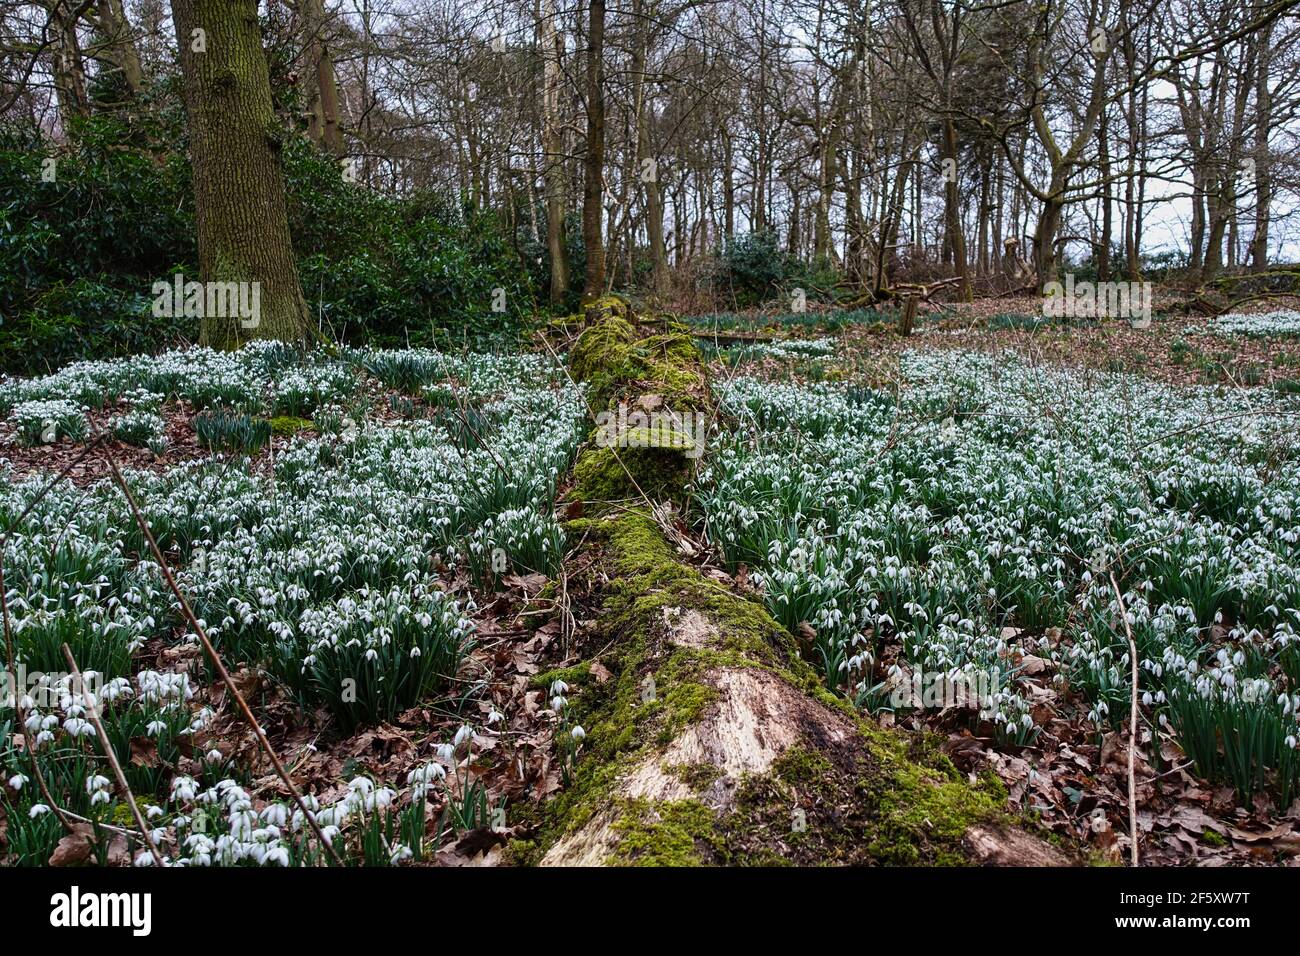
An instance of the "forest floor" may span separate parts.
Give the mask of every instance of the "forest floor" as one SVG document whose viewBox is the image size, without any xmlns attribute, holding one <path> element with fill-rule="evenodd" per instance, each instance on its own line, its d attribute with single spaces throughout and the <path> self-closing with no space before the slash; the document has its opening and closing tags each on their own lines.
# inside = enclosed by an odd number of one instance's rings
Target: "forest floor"
<svg viewBox="0 0 1300 956">
<path fill-rule="evenodd" d="M 448 866 L 531 862 L 527 850 L 545 826 L 549 804 L 566 791 L 585 752 L 563 698 L 608 693 L 619 680 L 618 660 L 596 645 L 609 575 L 585 532 L 570 532 L 560 563 L 515 562 L 486 577 L 452 552 L 435 561 L 435 587 L 460 603 L 476 635 L 450 685 L 355 729 L 340 729 L 337 700 L 307 694 L 240 647 L 226 661 L 298 788 L 327 805 L 352 799 L 360 776 L 395 790 L 394 806 L 407 804 L 412 771 L 438 762 L 447 785 L 433 791 L 415 858 Z M 1230 408 L 1235 393 L 1287 403 L 1300 386 L 1300 337 L 1215 334 L 1204 319 L 1158 315 L 1149 329 L 1118 322 L 1042 323 L 1037 300 L 996 300 L 934 311 L 906 338 L 884 322 L 850 322 L 838 328 L 767 326 L 758 344 L 713 341 L 697 327 L 713 380 L 725 393 L 720 413 L 732 431 L 717 475 L 711 451 L 693 467 L 692 488 L 715 501 L 688 502 L 668 524 L 677 559 L 746 601 L 765 602 L 781 620 L 773 589 L 792 586 L 795 600 L 807 567 L 758 567 L 720 537 L 735 503 L 723 500 L 728 467 L 749 475 L 742 406 L 762 415 L 822 415 L 803 422 L 797 444 L 813 457 L 801 471 L 817 475 L 819 454 L 876 481 L 880 472 L 834 445 L 816 446 L 827 421 L 854 408 L 818 405 L 837 389 L 863 387 L 887 396 L 912 378 L 926 403 L 961 390 L 926 368 L 927 355 L 1017 357 L 1026 368 L 1059 368 L 1086 384 L 1128 374 L 1170 387 L 1159 398 L 1177 400 L 1186 386 L 1211 386 Z M 831 650 L 848 654 L 841 670 L 861 680 L 834 688 L 883 725 L 935 741 L 960 776 L 972 782 L 997 778 L 1009 813 L 1101 862 L 1122 863 L 1130 854 L 1128 725 L 1098 718 L 1097 700 L 1128 705 L 1127 670 L 1118 687 L 1078 687 L 1076 621 L 1089 587 L 1075 584 L 1041 603 L 1065 608 L 1060 619 L 994 621 L 970 641 L 1014 666 L 1007 706 L 1033 726 L 1027 735 L 966 706 L 881 708 L 873 692 L 922 665 L 920 639 L 876 628 L 869 652 L 849 640 L 830 646 L 831 610 L 853 604 L 842 594 L 786 623 L 814 666 Z M 1277 760 L 1260 757 L 1259 783 L 1249 802 L 1228 772 L 1202 773 L 1157 704 L 1145 706 L 1135 759 L 1137 827 L 1143 864 L 1300 864 L 1300 801 L 1284 807 L 1272 795 Z M 64 474 L 52 520 L 80 508 L 124 521 L 110 502 L 109 455 L 145 485 L 212 459 L 194 425 L 201 397 L 169 394 L 158 410 L 163 443 L 154 450 L 113 437 L 114 422 L 134 406 L 124 387 L 84 411 L 88 434 L 104 436 L 94 450 L 84 440 L 23 441 L 17 421 L 0 424 L 0 470 L 8 466 L 4 533 L 11 539 L 31 534 L 14 520 L 56 473 Z M 209 708 L 213 717 L 175 748 L 126 731 L 124 756 L 166 825 L 160 839 L 178 857 L 186 854 L 180 828 L 190 814 L 167 785 L 179 775 L 210 783 L 217 777 L 201 755 L 215 752 L 256 808 L 287 799 L 289 793 L 264 760 L 256 738 L 177 620 L 167 633 L 150 632 L 131 651 L 131 671 L 188 675 L 187 713 Z M 460 434 L 460 458 L 491 450 L 441 416 L 445 405 L 426 376 L 412 389 L 397 362 L 382 371 L 367 365 L 360 386 L 313 400 L 299 418 L 282 414 L 265 444 L 243 456 L 228 456 L 229 466 L 290 495 L 303 443 L 329 444 L 339 426 L 324 423 L 343 398 L 364 422 L 395 433 L 426 420 Z M 19 862 L 73 863 L 96 859 L 98 836 L 36 827 L 39 795 L 9 782 L 0 805 L 0 852 Z M 1243 644 L 1237 612 L 1204 623 L 1204 663 Z M 559 476 L 549 500 L 556 521 L 580 529 L 585 509 L 570 473 Z M 506 400 L 527 378 L 469 389 L 479 371 L 471 367 L 447 378 L 479 403 Z M 1287 643 L 1250 676 L 1295 694 Z M 116 812 L 109 861 L 126 862 L 130 818 Z M 18 584 L 8 599 L 15 615 L 36 604 L 43 585 Z M 98 818 L 94 805 L 72 790 L 58 798 L 75 818 Z M 142 490 L 151 522 L 168 514 L 168 489 Z M 403 842 L 389 833 L 378 856 L 356 845 L 365 863 L 398 856 Z M 916 446 L 945 468 L 947 431 Z M 7 773 L 21 773 L 24 741 L 15 737 L 5 749 Z M 178 572 L 193 561 L 181 535 L 166 549 Z M 68 381 L 50 381 L 47 391 L 12 396 L 42 401 L 67 393 Z M 139 559 L 124 528 L 111 554 Z M 789 389 L 797 412 L 780 405 L 769 390 Z M 21 565 L 36 560 L 19 545 L 6 558 Z M 964 413 L 948 411 L 935 428 L 949 430 Z M 268 422 L 282 411 L 276 398 L 264 406 Z M 212 504 L 213 516 L 232 506 L 223 499 Z"/>
</svg>

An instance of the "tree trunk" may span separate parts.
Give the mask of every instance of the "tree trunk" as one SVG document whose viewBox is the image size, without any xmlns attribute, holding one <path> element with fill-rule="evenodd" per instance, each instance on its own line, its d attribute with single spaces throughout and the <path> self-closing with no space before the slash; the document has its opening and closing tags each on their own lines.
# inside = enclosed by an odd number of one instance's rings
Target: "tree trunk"
<svg viewBox="0 0 1300 956">
<path fill-rule="evenodd" d="M 323 0 L 301 0 L 307 78 L 309 138 L 335 156 L 341 157 L 344 152 L 344 142 L 339 117 L 338 89 L 332 54 L 326 39 L 326 13 Z"/>
<path fill-rule="evenodd" d="M 550 279 L 549 300 L 554 307 L 563 302 L 568 293 L 569 271 L 565 234 L 565 194 L 563 137 L 560 113 L 560 97 L 563 81 L 562 69 L 563 39 L 558 30 L 554 0 L 541 0 L 539 26 L 543 65 L 543 95 L 542 140 L 544 159 L 544 181 L 547 215 L 547 245 L 550 262 Z"/>
<path fill-rule="evenodd" d="M 1227 224 L 1227 206 L 1219 192 L 1221 188 L 1220 183 L 1212 181 L 1206 197 L 1208 213 L 1208 229 L 1201 275 L 1203 281 L 1208 281 L 1216 276 L 1223 267 L 1223 242 Z"/>
<path fill-rule="evenodd" d="M 957 175 L 957 145 L 955 121 L 950 114 L 944 119 L 944 155 L 950 162 L 949 175 L 945 176 L 945 217 L 947 234 L 959 283 L 957 293 L 958 301 L 973 302 L 973 294 L 969 278 L 965 238 L 961 227 Z"/>
<path fill-rule="evenodd" d="M 1056 239 L 1062 219 L 1064 203 L 1059 197 L 1064 194 L 1064 182 L 1058 185 L 1054 182 L 1048 198 L 1043 204 L 1037 223 L 1034 239 L 1034 262 L 1040 290 L 1049 283 L 1058 281 L 1058 264 L 1056 252 Z"/>
<path fill-rule="evenodd" d="M 45 0 L 50 19 L 48 31 L 51 41 L 51 70 L 61 118 L 66 129 L 70 121 L 86 117 L 91 113 L 83 59 L 77 36 L 77 14 L 73 0 Z"/>
<path fill-rule="evenodd" d="M 729 240 L 734 236 L 735 228 L 735 193 L 734 170 L 734 145 L 729 133 L 725 128 L 722 133 L 724 146 L 723 153 L 724 160 L 723 177 L 724 225 L 724 238 Z"/>
<path fill-rule="evenodd" d="M 589 0 L 589 25 L 587 41 L 587 106 L 583 223 L 583 233 L 586 259 L 584 287 L 584 297 L 593 298 L 603 295 L 605 280 L 605 254 L 602 239 L 602 212 L 605 118 L 604 91 L 604 64 L 605 0 Z"/>
<path fill-rule="evenodd" d="M 1109 281 L 1111 269 L 1111 248 L 1113 232 L 1113 224 L 1111 190 L 1111 163 L 1109 149 L 1108 124 L 1104 115 L 1099 125 L 1099 160 L 1102 183 L 1101 189 L 1102 217 L 1101 235 L 1096 257 L 1097 277 L 1101 282 Z"/>
<path fill-rule="evenodd" d="M 1271 164 L 1269 150 L 1269 134 L 1272 123 L 1272 107 L 1269 80 L 1272 59 L 1271 52 L 1272 23 L 1264 27 L 1258 39 L 1260 52 L 1256 71 L 1256 108 L 1253 158 L 1255 179 L 1254 233 L 1250 245 L 1250 264 L 1253 271 L 1260 272 L 1267 269 L 1268 241 L 1272 192 Z"/>
<path fill-rule="evenodd" d="M 177 34 L 190 136 L 201 278 L 205 282 L 246 282 L 259 292 L 260 313 L 254 321 L 235 316 L 203 316 L 200 341 L 215 348 L 232 349 L 249 339 L 272 339 L 305 343 L 313 337 L 308 310 L 301 289 L 290 236 L 280 155 L 283 132 L 278 126 L 273 110 L 266 57 L 262 48 L 256 0 L 173 0 L 172 7 Z"/>
<path fill-rule="evenodd" d="M 649 47 L 652 41 L 649 27 L 650 17 L 646 16 L 642 3 L 638 0 L 633 5 L 633 16 L 637 26 L 638 34 L 633 52 L 632 73 L 634 121 L 636 129 L 636 167 L 634 171 L 645 193 L 646 213 L 646 227 L 651 263 L 651 289 L 659 294 L 666 290 L 668 281 L 667 259 L 663 231 L 663 206 L 657 164 L 651 141 L 651 126 L 654 114 L 651 95 L 647 91 L 646 72 Z M 629 241 L 629 256 L 633 246 Z"/>
<path fill-rule="evenodd" d="M 130 26 L 123 9 L 122 0 L 98 0 L 97 15 L 100 35 L 105 46 L 104 58 L 120 73 L 127 92 L 132 97 L 138 96 L 143 87 L 143 71 Z"/>
</svg>

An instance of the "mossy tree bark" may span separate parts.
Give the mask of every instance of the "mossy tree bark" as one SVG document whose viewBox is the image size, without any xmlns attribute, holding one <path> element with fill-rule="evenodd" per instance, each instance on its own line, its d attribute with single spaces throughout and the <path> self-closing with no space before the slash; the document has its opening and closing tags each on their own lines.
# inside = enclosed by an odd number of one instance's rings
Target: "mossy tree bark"
<svg viewBox="0 0 1300 956">
<path fill-rule="evenodd" d="M 172 10 L 177 33 L 190 138 L 201 278 L 205 282 L 257 283 L 261 310 L 255 321 L 235 315 L 202 317 L 201 342 L 215 348 L 232 349 L 253 338 L 305 343 L 313 338 L 310 315 L 301 289 L 289 228 L 280 152 L 283 133 L 274 115 L 267 62 L 262 47 L 256 0 L 172 0 Z"/>
</svg>

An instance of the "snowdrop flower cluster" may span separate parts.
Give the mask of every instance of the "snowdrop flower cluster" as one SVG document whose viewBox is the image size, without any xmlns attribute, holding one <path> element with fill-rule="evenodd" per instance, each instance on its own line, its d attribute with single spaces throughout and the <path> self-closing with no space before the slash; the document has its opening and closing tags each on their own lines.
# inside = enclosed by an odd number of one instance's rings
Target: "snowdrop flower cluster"
<svg viewBox="0 0 1300 956">
<path fill-rule="evenodd" d="M 836 347 L 836 339 L 824 338 L 802 340 L 794 339 L 747 345 L 728 350 L 735 357 L 747 359 L 774 358 L 779 360 L 828 356 L 834 354 Z"/>
<path fill-rule="evenodd" d="M 140 447 L 147 447 L 159 454 L 166 449 L 165 421 L 157 412 L 137 407 L 110 420 L 109 427 L 116 438 L 128 444 Z"/>
<path fill-rule="evenodd" d="M 1230 336 L 1234 335 L 1257 336 L 1291 336 L 1300 335 L 1300 312 L 1293 310 L 1282 310 L 1272 312 L 1255 314 L 1229 313 L 1216 317 L 1205 326 L 1204 330 L 1219 335 Z"/>
<path fill-rule="evenodd" d="M 158 396 L 261 414 L 324 404 L 356 426 L 313 437 L 299 435 L 275 456 L 273 476 L 237 460 L 200 459 L 160 472 L 128 472 L 126 476 L 155 537 L 177 571 L 178 581 L 228 663 L 261 666 L 306 705 L 326 705 L 344 730 L 358 722 L 390 717 L 452 679 L 472 637 L 472 604 L 459 603 L 441 589 L 446 565 L 505 557 L 508 570 L 550 568 L 565 544 L 553 514 L 555 489 L 583 437 L 586 411 L 582 390 L 568 382 L 559 364 L 540 356 L 450 356 L 419 350 L 377 353 L 346 350 L 341 358 L 310 357 L 274 343 L 259 343 L 232 354 L 195 349 L 110 362 L 77 363 L 43 379 L 6 381 L 0 389 L 7 404 L 65 399 L 97 406 L 120 400 L 142 415 L 158 407 Z M 111 734 L 157 741 L 163 768 L 131 768 L 146 789 L 166 788 L 178 739 L 201 732 L 215 716 L 192 705 L 194 675 L 136 670 L 132 658 L 149 641 L 171 642 L 184 620 L 141 535 L 119 490 L 107 481 L 87 488 L 60 482 L 17 524 L 13 523 L 46 484 L 42 476 L 18 479 L 0 459 L 0 522 L 15 641 L 29 671 L 63 672 L 60 644 L 70 643 L 82 668 L 99 672 L 114 695 L 104 713 Z M 415 387 L 444 383 L 455 400 L 483 417 L 481 440 L 467 446 L 451 421 L 418 420 L 389 425 L 368 420 L 353 404 L 362 377 L 415 370 Z M 89 747 L 94 730 L 85 713 L 42 705 L 27 708 L 28 729 L 42 750 Z M 280 860 L 274 840 L 249 840 L 241 823 L 226 846 L 210 831 L 185 850 L 197 862 Z M 0 768 L 18 773 L 21 754 L 0 745 Z M 226 768 L 229 761 L 218 752 L 202 766 Z M 67 805 L 87 813 L 84 794 Z M 389 799 L 379 787 L 373 809 Z"/>
<path fill-rule="evenodd" d="M 13 406 L 10 417 L 17 427 L 20 441 L 28 445 L 53 442 L 66 437 L 78 441 L 85 438 L 89 430 L 89 425 L 84 407 L 74 401 L 63 399 L 37 399 L 19 402 Z"/>
<path fill-rule="evenodd" d="M 1013 356 L 932 351 L 906 353 L 900 365 L 907 384 L 899 396 L 858 386 L 790 385 L 744 377 L 717 386 L 718 398 L 740 424 L 701 473 L 698 490 L 708 534 L 730 562 L 748 564 L 774 615 L 794 631 L 803 622 L 814 630 L 814 659 L 831 685 L 864 695 L 881 642 L 897 642 L 909 666 L 929 673 L 971 669 L 998 677 L 993 719 L 1004 735 L 1023 741 L 1029 713 L 1012 666 L 1021 651 L 1056 656 L 1071 686 L 1084 692 L 1097 722 L 1122 720 L 1127 711 L 1128 650 L 1108 572 L 1118 574 L 1141 658 L 1139 664 L 1152 718 L 1165 720 L 1184 738 L 1196 732 L 1171 705 L 1173 684 L 1181 680 L 1163 655 L 1172 646 L 1193 661 L 1226 646 L 1249 661 L 1258 684 L 1251 700 L 1260 702 L 1300 690 L 1300 659 L 1293 636 L 1300 617 L 1300 481 L 1293 437 L 1300 404 L 1262 390 L 1177 389 L 1135 377 L 1034 368 Z M 1293 709 L 1278 730 L 1283 740 L 1295 730 Z"/>
</svg>

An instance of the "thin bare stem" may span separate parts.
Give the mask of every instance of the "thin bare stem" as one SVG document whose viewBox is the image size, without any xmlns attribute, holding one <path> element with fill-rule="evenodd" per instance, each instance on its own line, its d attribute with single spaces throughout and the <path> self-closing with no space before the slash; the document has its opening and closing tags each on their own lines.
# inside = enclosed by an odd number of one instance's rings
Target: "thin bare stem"
<svg viewBox="0 0 1300 956">
<path fill-rule="evenodd" d="M 276 773 L 289 792 L 323 847 L 334 863 L 341 866 L 342 862 L 270 744 L 266 734 L 231 678 L 215 647 L 195 615 L 188 601 L 180 590 L 158 545 L 111 453 L 105 448 L 105 457 L 115 479 L 125 496 L 134 518 L 156 559 L 170 590 L 177 599 L 187 621 L 198 637 L 225 687 L 235 701 L 243 717 L 253 731 L 259 746 L 271 761 Z"/>
<path fill-rule="evenodd" d="M 1137 649 L 1127 617 L 1127 613 L 1119 585 L 1113 570 L 1109 570 L 1108 574 L 1118 602 L 1120 615 L 1128 641 L 1131 670 L 1131 699 L 1128 748 L 1128 766 L 1127 775 L 1131 854 L 1131 862 L 1134 867 L 1139 866 L 1135 782 L 1135 753 L 1138 718 L 1138 664 Z"/>
<path fill-rule="evenodd" d="M 99 703 L 86 687 L 80 669 L 68 644 L 62 643 L 62 652 L 68 664 L 77 686 L 81 689 L 82 700 L 88 715 L 99 736 L 101 745 L 119 786 L 124 794 L 133 817 L 156 865 L 163 868 L 166 864 L 151 837 L 149 829 L 140 811 L 99 715 Z"/>
</svg>

